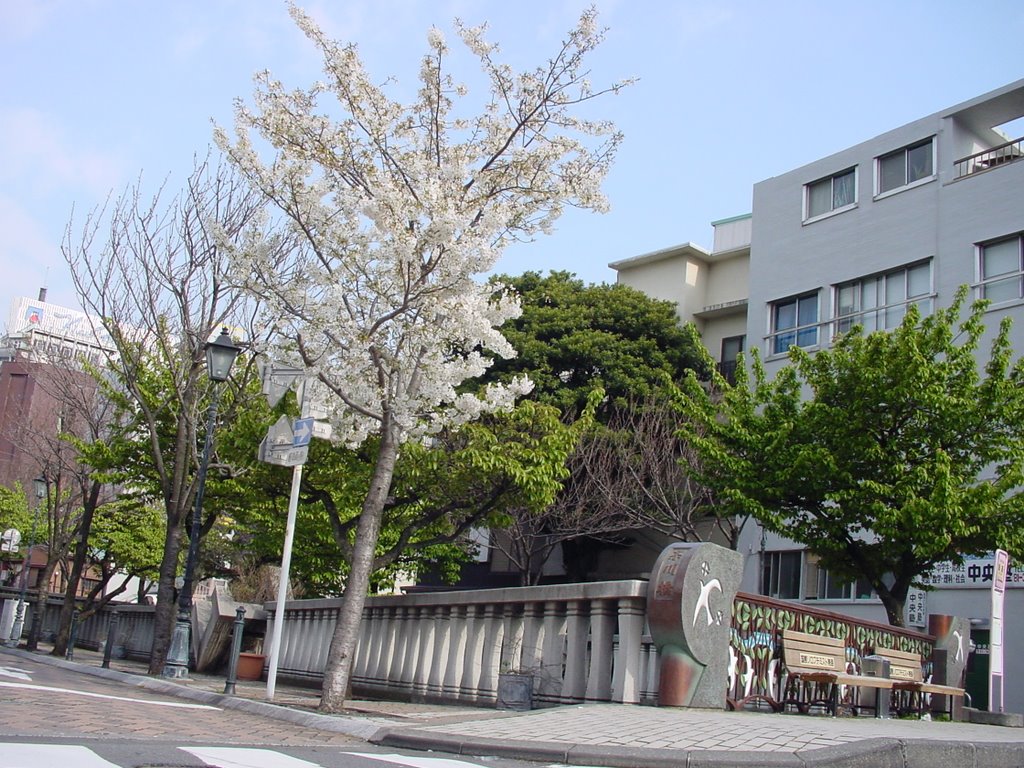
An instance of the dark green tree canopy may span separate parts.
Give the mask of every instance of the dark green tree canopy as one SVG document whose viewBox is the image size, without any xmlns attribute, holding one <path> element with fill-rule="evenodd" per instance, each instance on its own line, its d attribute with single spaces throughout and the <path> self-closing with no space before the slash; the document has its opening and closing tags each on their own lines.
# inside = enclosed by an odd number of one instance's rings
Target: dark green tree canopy
<svg viewBox="0 0 1024 768">
<path fill-rule="evenodd" d="M 693 378 L 685 384 L 683 435 L 694 444 L 702 462 L 692 468 L 731 512 L 755 517 L 766 528 L 807 546 L 834 575 L 847 580 L 867 578 L 884 604 L 891 623 L 901 624 L 908 589 L 937 563 L 1002 548 L 1019 557 L 1024 551 L 1024 511 L 1022 494 L 1024 453 L 1024 392 L 1020 362 L 1013 362 L 1006 320 L 995 335 L 983 372 L 976 357 L 985 329 L 985 302 L 975 303 L 961 323 L 967 289 L 962 289 L 951 306 L 923 319 L 913 306 L 897 330 L 863 335 L 859 328 L 838 338 L 832 347 L 812 353 L 793 347 L 790 363 L 770 381 L 755 354 L 752 379 L 741 374 L 733 388 L 720 379 L 710 394 Z"/>
<path fill-rule="evenodd" d="M 569 272 L 557 271 L 544 276 L 532 271 L 517 277 L 501 276 L 495 279 L 521 294 L 522 316 L 507 323 L 501 330 L 519 354 L 514 359 L 496 360 L 485 379 L 505 381 L 525 372 L 534 382 L 533 398 L 557 406 L 565 413 L 583 411 L 589 391 L 601 386 L 607 397 L 605 408 L 641 401 L 667 380 L 678 381 L 692 368 L 703 377 L 707 373 L 696 333 L 691 327 L 681 327 L 673 303 L 655 299 L 624 285 L 586 285 Z"/>
</svg>

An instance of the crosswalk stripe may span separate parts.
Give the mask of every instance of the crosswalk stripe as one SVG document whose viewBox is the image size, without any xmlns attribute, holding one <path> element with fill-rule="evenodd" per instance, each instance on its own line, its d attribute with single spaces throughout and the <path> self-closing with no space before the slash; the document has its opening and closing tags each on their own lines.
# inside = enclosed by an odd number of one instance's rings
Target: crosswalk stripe
<svg viewBox="0 0 1024 768">
<path fill-rule="evenodd" d="M 0 687 L 33 690 L 109 700 L 124 701 L 132 703 L 177 708 L 213 710 L 221 709 L 213 706 L 173 701 L 157 701 L 119 696 L 43 685 L 16 683 L 1 681 Z"/>
<path fill-rule="evenodd" d="M 72 766 L 76 768 L 118 768 L 118 766 L 103 759 L 86 747 L 74 745 L 4 743 L 0 752 L 0 762 L 6 768 L 40 768 L 44 766 Z"/>
<path fill-rule="evenodd" d="M 395 754 L 380 754 L 357 752 L 346 752 L 345 754 L 353 755 L 406 766 L 410 768 L 465 768 L 469 767 L 480 768 L 479 764 L 453 759 L 429 757 L 410 756 Z"/>
<path fill-rule="evenodd" d="M 183 750 L 202 760 L 208 765 L 218 768 L 322 768 L 317 764 L 283 754 L 272 750 L 252 748 L 210 747 L 178 747 Z"/>
</svg>

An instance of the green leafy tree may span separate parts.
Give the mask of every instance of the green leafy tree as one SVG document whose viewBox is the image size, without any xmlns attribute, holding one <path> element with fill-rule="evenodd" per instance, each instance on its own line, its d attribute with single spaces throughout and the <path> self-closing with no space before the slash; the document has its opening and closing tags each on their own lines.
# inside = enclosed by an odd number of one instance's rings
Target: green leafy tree
<svg viewBox="0 0 1024 768">
<path fill-rule="evenodd" d="M 12 529 L 18 531 L 22 538 L 19 553 L 0 551 L 0 560 L 9 561 L 15 560 L 19 561 L 23 558 L 28 539 L 28 532 L 32 523 L 32 514 L 29 510 L 27 498 L 19 483 L 13 490 L 0 485 L 0 532 Z M 5 576 L 14 571 L 6 571 L 5 565 Z"/>
<path fill-rule="evenodd" d="M 582 434 L 591 427 L 598 393 L 578 419 L 566 424 L 557 408 L 525 401 L 508 413 L 499 413 L 457 429 L 442 431 L 427 443 L 409 442 L 402 451 L 384 510 L 380 537 L 374 550 L 372 590 L 379 590 L 392 584 L 397 576 L 427 569 L 456 576 L 459 565 L 469 559 L 469 532 L 472 528 L 507 523 L 509 510 L 542 510 L 556 495 L 568 473 L 565 462 Z M 355 542 L 361 506 L 372 475 L 374 444 L 355 449 L 314 440 L 304 469 L 296 527 L 296 540 L 302 543 L 294 549 L 291 571 L 294 586 L 305 595 L 332 595 L 342 591 Z M 240 480 L 221 484 L 219 492 L 236 499 L 229 512 L 236 526 L 234 562 L 247 569 L 253 562 L 275 564 L 280 561 L 291 472 L 265 464 L 252 467 Z M 239 428 L 232 431 L 223 449 L 236 437 L 234 448 L 248 456 L 267 424 L 253 421 L 250 436 Z"/>
<path fill-rule="evenodd" d="M 530 397 L 559 407 L 564 413 L 582 411 L 589 392 L 600 386 L 607 396 L 597 415 L 603 422 L 612 408 L 623 408 L 642 401 L 663 386 L 665 381 L 680 381 L 691 368 L 706 376 L 700 342 L 692 326 L 681 326 L 673 303 L 655 299 L 625 285 L 586 284 L 569 272 L 557 271 L 544 276 L 532 271 L 517 277 L 501 276 L 497 281 L 514 289 L 520 296 L 522 315 L 509 321 L 500 329 L 518 353 L 514 358 L 496 359 L 483 381 L 510 381 L 517 375 L 527 374 L 535 385 Z"/>
<path fill-rule="evenodd" d="M 999 326 L 982 372 L 976 356 L 985 332 L 985 302 L 976 302 L 961 323 L 967 290 L 961 288 L 951 306 L 922 319 L 918 309 L 912 306 L 897 330 L 864 334 L 858 328 L 838 338 L 831 348 L 810 354 L 796 347 L 790 350 L 791 363 L 770 380 L 755 355 L 752 380 L 741 374 L 733 388 L 718 378 L 718 392 L 708 392 L 692 377 L 684 386 L 682 434 L 695 446 L 702 463 L 693 468 L 730 513 L 754 516 L 764 527 L 805 545 L 838 579 L 867 579 L 881 600 L 892 625 L 902 625 L 907 592 L 934 564 L 1003 547 L 1016 557 L 1024 553 L 1024 510 L 1019 490 L 1022 486 L 1024 391 L 1020 361 L 1013 362 L 1008 319 Z"/>
</svg>

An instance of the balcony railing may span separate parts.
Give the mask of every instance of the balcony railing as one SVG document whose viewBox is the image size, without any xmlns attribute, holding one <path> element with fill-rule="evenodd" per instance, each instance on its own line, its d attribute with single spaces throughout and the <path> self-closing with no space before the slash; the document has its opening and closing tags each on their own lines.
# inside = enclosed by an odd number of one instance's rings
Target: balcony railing
<svg viewBox="0 0 1024 768">
<path fill-rule="evenodd" d="M 954 162 L 954 178 L 958 179 L 996 167 L 1017 161 L 1024 158 L 1024 136 L 996 147 L 963 158 Z"/>
</svg>

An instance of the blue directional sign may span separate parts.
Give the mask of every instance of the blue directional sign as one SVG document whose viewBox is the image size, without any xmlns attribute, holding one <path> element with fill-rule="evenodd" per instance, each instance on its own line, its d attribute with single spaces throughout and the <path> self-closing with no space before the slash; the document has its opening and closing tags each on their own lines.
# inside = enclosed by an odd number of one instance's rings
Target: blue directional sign
<svg viewBox="0 0 1024 768">
<path fill-rule="evenodd" d="M 305 418 L 303 419 L 298 419 L 293 422 L 293 446 L 298 447 L 309 446 L 313 434 L 314 422 L 314 418 Z"/>
</svg>

